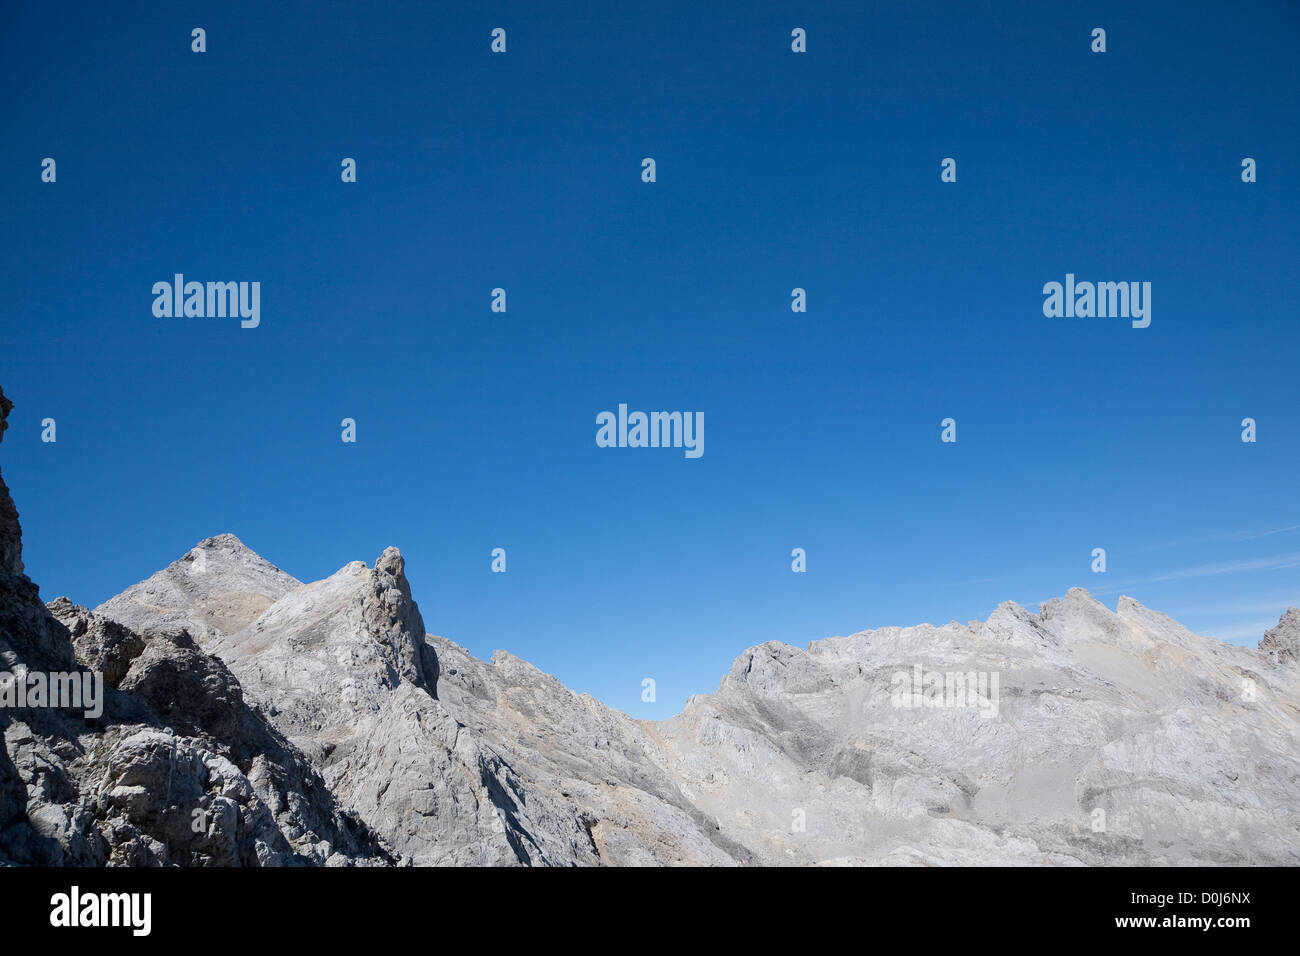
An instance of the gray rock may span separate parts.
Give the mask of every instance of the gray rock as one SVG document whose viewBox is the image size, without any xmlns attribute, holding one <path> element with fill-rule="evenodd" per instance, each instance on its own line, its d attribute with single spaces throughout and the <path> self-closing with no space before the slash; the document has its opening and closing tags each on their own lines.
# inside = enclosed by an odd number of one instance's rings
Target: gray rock
<svg viewBox="0 0 1300 956">
<path fill-rule="evenodd" d="M 692 697 L 679 715 L 662 722 L 635 721 L 503 651 L 482 662 L 451 641 L 427 633 L 398 550 L 387 548 L 372 568 L 355 561 L 324 580 L 303 585 L 225 534 L 205 540 L 175 563 L 91 612 L 61 597 L 46 607 L 23 572 L 17 511 L 0 481 L 0 669 L 101 670 L 111 690 L 99 720 L 53 709 L 0 709 L 0 863 L 106 865 L 617 865 L 1300 864 L 1300 611 L 1291 608 L 1254 649 L 1221 644 L 1123 596 L 1113 612 L 1078 588 L 1032 612 L 1008 601 L 981 623 L 882 628 L 814 642 L 804 649 L 769 641 L 740 654 L 714 694 Z"/>
<path fill-rule="evenodd" d="M 279 598 L 299 587 L 301 583 L 252 552 L 234 534 L 222 534 L 205 540 L 168 567 L 111 599 L 98 609 L 101 615 L 136 631 L 167 629 L 188 631 L 201 643 L 214 633 L 231 633 L 248 624 Z"/>
<path fill-rule="evenodd" d="M 74 604 L 67 597 L 59 597 L 47 605 L 50 614 L 67 629 L 77 659 L 90 669 L 101 673 L 109 687 L 116 688 L 126 675 L 131 664 L 144 650 L 145 642 L 138 634 L 126 627 Z"/>
<path fill-rule="evenodd" d="M 1300 661 L 1300 609 L 1293 607 L 1287 610 L 1276 627 L 1267 631 L 1260 643 L 1260 650 L 1266 654 L 1274 664 L 1295 664 Z"/>
<path fill-rule="evenodd" d="M 324 865 L 332 854 L 349 863 L 387 865 L 397 861 L 381 839 L 347 808 L 341 808 L 310 762 L 245 702 L 238 681 L 220 659 L 203 654 L 186 631 L 171 628 L 171 617 L 142 633 L 60 598 L 45 607 L 34 584 L 21 571 L 21 530 L 7 489 L 0 479 L 0 651 L 0 670 L 11 672 L 100 672 L 108 689 L 101 717 L 88 720 L 84 712 L 44 706 L 0 709 L 0 865 Z M 220 600 L 202 602 L 198 619 L 227 623 L 238 618 L 229 586 Z M 228 560 L 234 546 L 213 538 L 212 549 Z M 0 395 L 0 425 L 11 406 Z M 284 583 L 259 567 L 262 580 Z"/>
<path fill-rule="evenodd" d="M 691 698 L 681 715 L 660 723 L 636 721 L 564 686 L 505 651 L 483 663 L 443 638 L 426 634 L 398 553 L 389 548 L 371 569 L 356 561 L 329 578 L 290 591 L 233 634 L 213 629 L 205 647 L 223 659 L 275 726 L 312 758 L 336 796 L 415 864 L 937 864 L 1002 863 L 1067 865 L 1300 862 L 1300 820 L 1292 805 L 1300 770 L 1294 702 L 1300 687 L 1284 653 L 1295 637 L 1288 616 L 1258 652 L 1203 638 L 1126 597 L 1111 611 L 1077 588 L 1033 613 L 1008 601 L 983 622 L 883 629 L 815 642 L 805 650 L 774 642 L 742 653 L 714 695 Z M 896 707 L 894 674 L 997 674 L 996 707 Z M 181 578 L 177 586 L 194 600 L 204 582 Z"/>
</svg>

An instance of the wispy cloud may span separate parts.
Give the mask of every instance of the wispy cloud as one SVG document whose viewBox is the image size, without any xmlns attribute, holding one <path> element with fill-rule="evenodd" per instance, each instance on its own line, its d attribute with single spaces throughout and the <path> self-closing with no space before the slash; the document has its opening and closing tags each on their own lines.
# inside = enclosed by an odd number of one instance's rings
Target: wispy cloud
<svg viewBox="0 0 1300 956">
<path fill-rule="evenodd" d="M 1228 532 L 1214 534 L 1206 536 L 1151 544 L 1135 550 L 1146 551 L 1217 542 L 1238 542 L 1256 540 L 1267 537 L 1300 532 L 1300 526 L 1295 524 L 1260 530 Z"/>
<path fill-rule="evenodd" d="M 1197 578 L 1258 571 L 1269 571 L 1300 567 L 1300 551 L 1258 558 L 1197 565 L 1131 581 L 1122 586 L 1095 592 L 1101 594 L 1112 594 L 1147 585 Z"/>
<path fill-rule="evenodd" d="M 1296 567 L 1300 566 L 1300 552 L 1289 553 L 1260 558 L 1201 565 L 1174 571 L 1147 579 L 1140 583 L 1157 583 L 1174 580 L 1262 570 L 1276 570 Z"/>
<path fill-rule="evenodd" d="M 1266 631 L 1277 625 L 1277 618 L 1246 622 L 1239 622 L 1221 627 L 1215 627 L 1204 629 L 1201 633 L 1229 643 L 1247 642 L 1256 643 L 1261 639 Z"/>
<path fill-rule="evenodd" d="M 1234 616 L 1256 614 L 1280 613 L 1290 606 L 1300 606 L 1300 585 L 1288 592 L 1254 596 L 1247 600 L 1232 600 L 1215 603 L 1206 603 L 1184 607 L 1182 613 L 1215 616 Z"/>
</svg>

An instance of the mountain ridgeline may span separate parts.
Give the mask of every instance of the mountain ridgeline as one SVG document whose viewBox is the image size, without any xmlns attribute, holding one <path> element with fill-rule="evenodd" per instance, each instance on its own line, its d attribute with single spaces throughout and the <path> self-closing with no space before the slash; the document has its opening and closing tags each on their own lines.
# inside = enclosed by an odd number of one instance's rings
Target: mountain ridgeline
<svg viewBox="0 0 1300 956">
<path fill-rule="evenodd" d="M 0 864 L 37 865 L 1038 865 L 1299 864 L 1300 845 L 1300 610 L 1290 609 L 1254 650 L 1203 637 L 1123 596 L 1113 612 L 1078 588 L 1032 612 L 1008 601 L 985 621 L 883 628 L 814 642 L 804 649 L 772 641 L 744 651 L 712 695 L 691 697 L 680 714 L 660 723 L 633 719 L 501 650 L 485 662 L 426 630 L 398 551 L 388 547 L 371 566 L 356 560 L 322 581 L 301 583 L 226 534 L 204 540 L 174 563 L 91 611 L 62 597 L 45 605 L 23 570 L 18 515 L 0 480 L 0 670 L 11 675 L 94 674 L 104 686 L 101 714 L 16 699 L 0 709 Z"/>
</svg>

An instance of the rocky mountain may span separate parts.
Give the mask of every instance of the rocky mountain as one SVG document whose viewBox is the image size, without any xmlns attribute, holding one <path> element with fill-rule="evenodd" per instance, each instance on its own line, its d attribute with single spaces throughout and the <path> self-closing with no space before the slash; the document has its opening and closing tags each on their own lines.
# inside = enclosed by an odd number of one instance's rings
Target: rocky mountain
<svg viewBox="0 0 1300 956">
<path fill-rule="evenodd" d="M 244 695 L 239 682 L 219 658 L 202 652 L 187 629 L 163 618 L 139 629 L 126 627 L 61 598 L 46 606 L 23 571 L 18 514 L 5 484 L 0 480 L 0 843 L 0 865 L 389 865 L 399 860 L 382 838 L 334 795 L 307 758 Z M 96 708 L 49 706 L 57 701 L 19 696 L 15 687 L 90 677 L 101 676 L 102 695 Z M 11 405 L 0 392 L 0 442 Z"/>
<path fill-rule="evenodd" d="M 109 689 L 103 716 L 0 708 L 0 862 L 385 865 L 1300 864 L 1300 611 L 1290 609 L 1254 650 L 1202 637 L 1125 597 L 1113 612 L 1078 588 L 1032 612 L 1006 602 L 984 622 L 880 629 L 814 642 L 805 649 L 773 642 L 745 650 L 712 695 L 693 697 L 678 716 L 659 723 L 632 719 L 500 650 L 485 662 L 426 630 L 398 551 L 390 547 L 370 566 L 354 561 L 323 581 L 301 584 L 226 534 L 205 540 L 173 564 L 90 612 L 62 598 L 43 606 L 22 570 L 16 511 L 0 483 L 0 668 L 100 671 Z"/>
</svg>

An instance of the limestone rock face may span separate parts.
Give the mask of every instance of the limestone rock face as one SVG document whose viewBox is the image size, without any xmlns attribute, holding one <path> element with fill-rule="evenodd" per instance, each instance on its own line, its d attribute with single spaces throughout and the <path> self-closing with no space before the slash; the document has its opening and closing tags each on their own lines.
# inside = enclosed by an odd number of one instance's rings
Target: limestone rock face
<svg viewBox="0 0 1300 956">
<path fill-rule="evenodd" d="M 122 625 L 75 605 L 67 597 L 59 597 L 47 605 L 49 611 L 67 630 L 76 657 L 87 667 L 104 675 L 104 680 L 110 687 L 117 688 L 127 673 L 131 664 L 144 651 L 144 640 L 137 633 Z"/>
<path fill-rule="evenodd" d="M 814 642 L 806 651 L 780 644 L 762 645 L 743 654 L 714 695 L 696 699 L 656 731 L 672 770 L 698 805 L 765 859 L 803 863 L 1243 864 L 1300 862 L 1300 814 L 1294 798 L 1300 774 L 1297 678 L 1259 652 L 1200 637 L 1126 597 L 1113 613 L 1078 588 L 1034 613 L 1003 604 L 986 623 L 888 628 Z M 917 667 L 925 675 L 998 675 L 997 704 L 897 706 L 898 674 L 909 691 Z M 792 816 L 804 829 L 792 833 Z"/>
<path fill-rule="evenodd" d="M 188 630 L 200 643 L 217 633 L 233 633 L 252 621 L 278 599 L 302 584 L 251 551 L 234 534 L 222 534 L 205 540 L 168 567 L 111 599 L 99 608 L 103 616 L 136 630 L 168 628 Z"/>
<path fill-rule="evenodd" d="M 286 865 L 393 864 L 398 858 L 355 813 L 339 805 L 311 763 L 245 701 L 237 679 L 220 659 L 202 653 L 188 633 L 160 617 L 160 629 L 136 630 L 61 598 L 45 606 L 35 585 L 22 573 L 20 528 L 7 488 L 0 483 L 0 679 L 61 674 L 103 679 L 102 714 L 87 716 L 89 708 L 57 707 L 28 700 L 0 705 L 0 865 Z M 204 616 L 228 612 L 229 604 L 197 602 Z M 0 426 L 12 405 L 0 399 Z"/>
<path fill-rule="evenodd" d="M 679 716 L 660 723 L 636 721 L 566 687 L 505 651 L 481 662 L 450 641 L 425 633 L 399 554 L 390 547 L 371 568 L 355 561 L 327 579 L 292 590 L 232 634 L 212 628 L 203 648 L 223 660 L 276 727 L 313 760 L 335 796 L 415 864 L 1141 864 L 1300 863 L 1300 818 L 1293 799 L 1300 782 L 1300 685 L 1293 660 L 1297 612 L 1290 611 L 1257 651 L 1203 638 L 1126 597 L 1112 612 L 1079 588 L 1033 612 L 1006 602 L 984 622 L 876 630 L 815 642 L 806 649 L 770 642 L 742 653 L 713 695 L 692 698 Z M 923 688 L 937 674 L 938 704 L 927 705 Z M 946 684 L 969 689 L 964 701 L 946 700 Z M 179 578 L 178 593 L 193 594 L 198 586 Z"/>
<path fill-rule="evenodd" d="M 742 652 L 713 694 L 690 698 L 681 714 L 660 723 L 634 720 L 500 650 L 485 662 L 426 630 L 399 551 L 389 547 L 371 566 L 354 561 L 322 581 L 300 583 L 227 534 L 205 540 L 175 563 L 92 611 L 61 598 L 45 606 L 22 570 L 18 513 L 0 481 L 0 672 L 95 672 L 103 675 L 106 696 L 101 717 L 47 707 L 0 707 L 0 864 L 161 865 L 591 865 L 1300 864 L 1300 610 L 1290 609 L 1254 650 L 1202 637 L 1125 596 L 1113 612 L 1078 588 L 1032 612 L 1008 601 L 981 623 L 887 627 L 796 647 L 772 641 Z"/>
<path fill-rule="evenodd" d="M 640 724 L 590 698 L 578 698 L 554 679 L 510 655 L 500 654 L 488 665 L 450 642 L 427 635 L 398 551 L 389 547 L 371 567 L 353 561 L 329 578 L 288 591 L 248 623 L 226 632 L 194 597 L 206 588 L 224 596 L 229 590 L 196 562 L 178 562 L 165 571 L 166 587 L 147 582 L 106 603 L 96 612 L 145 622 L 139 595 L 148 592 L 161 620 L 203 624 L 203 650 L 226 662 L 250 700 L 258 701 L 272 723 L 312 760 L 338 801 L 356 811 L 399 855 L 417 865 L 468 864 L 586 865 L 603 863 L 732 862 L 731 846 L 654 763 L 656 747 Z M 233 576 L 243 582 L 271 567 L 248 551 L 249 568 Z"/>
<path fill-rule="evenodd" d="M 1273 663 L 1294 665 L 1300 663 L 1300 609 L 1290 608 L 1283 616 L 1276 627 L 1266 632 L 1259 649 L 1266 654 Z"/>
</svg>

